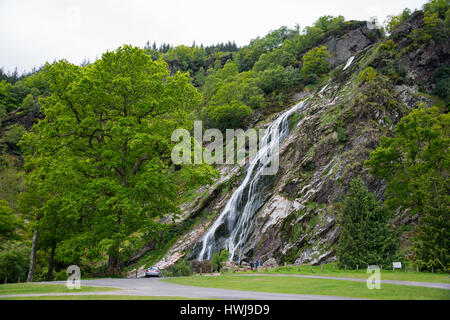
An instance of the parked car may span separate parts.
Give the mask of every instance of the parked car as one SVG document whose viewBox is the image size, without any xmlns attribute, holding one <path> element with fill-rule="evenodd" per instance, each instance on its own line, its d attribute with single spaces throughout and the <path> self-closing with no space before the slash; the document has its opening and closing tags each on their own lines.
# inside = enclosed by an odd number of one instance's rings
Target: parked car
<svg viewBox="0 0 450 320">
<path fill-rule="evenodd" d="M 151 267 L 146 269 L 145 274 L 146 277 L 161 277 L 162 275 L 162 270 L 160 268 L 156 267 Z"/>
</svg>

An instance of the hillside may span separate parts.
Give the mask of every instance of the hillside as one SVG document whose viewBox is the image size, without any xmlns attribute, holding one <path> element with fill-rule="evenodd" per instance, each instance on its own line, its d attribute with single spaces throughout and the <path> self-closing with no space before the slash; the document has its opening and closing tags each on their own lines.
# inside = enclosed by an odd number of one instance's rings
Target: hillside
<svg viewBox="0 0 450 320">
<path fill-rule="evenodd" d="M 337 207 L 348 192 L 350 180 L 360 175 L 370 191 L 374 192 L 379 200 L 384 200 L 385 182 L 369 173 L 364 163 L 379 144 L 381 135 L 391 135 L 396 124 L 413 109 L 423 104 L 428 107 L 439 101 L 428 94 L 433 93 L 433 78 L 442 67 L 448 64 L 448 40 L 437 42 L 431 40 L 418 46 L 408 35 L 423 28 L 423 12 L 416 12 L 387 38 L 374 38 L 373 34 L 368 36 L 364 23 L 342 35 L 326 38 L 323 43 L 331 50 L 330 63 L 333 69 L 313 90 L 295 93 L 292 97 L 308 97 L 307 105 L 292 128 L 292 132 L 280 146 L 281 169 L 274 180 L 269 182 L 263 196 L 263 203 L 251 219 L 250 231 L 241 252 L 240 261 L 261 260 L 266 261 L 273 258 L 279 263 L 298 264 L 317 264 L 336 261 L 336 246 L 340 231 L 337 222 Z M 202 236 L 222 209 L 232 193 L 239 185 L 243 168 L 234 169 L 236 177 L 233 181 L 231 169 L 224 170 L 221 181 L 208 190 L 208 196 L 202 195 L 195 203 L 202 202 L 196 207 L 190 206 L 184 210 L 184 217 L 188 220 L 208 211 L 207 217 L 200 221 L 194 229 L 182 236 L 157 265 L 165 269 L 184 256 L 194 260 L 200 252 Z M 410 216 L 401 210 L 391 219 L 401 234 L 402 247 L 407 251 L 410 245 L 409 235 L 414 232 L 418 216 Z M 374 70 L 376 75 L 373 80 L 363 79 L 366 70 Z M 220 187 L 224 180 L 233 186 L 224 192 Z M 227 235 L 217 230 L 216 239 Z"/>
<path fill-rule="evenodd" d="M 91 276 L 143 274 L 145 268 L 152 265 L 168 270 L 178 263 L 207 260 L 226 250 L 231 266 L 262 260 L 274 264 L 318 264 L 335 262 L 350 266 L 377 263 L 388 266 L 394 259 L 428 270 L 448 270 L 448 199 L 449 15 L 448 7 L 433 6 L 433 1 L 421 11 L 404 11 L 387 25 L 388 34 L 365 21 L 347 21 L 342 17 L 323 16 L 314 25 L 303 30 L 281 27 L 239 49 L 233 42 L 206 47 L 192 46 L 147 45 L 143 48 L 124 46 L 82 66 L 77 66 L 63 60 L 50 64 L 21 77 L 1 73 L 0 100 L 0 132 L 1 162 L 0 213 L 5 217 L 4 240 L 0 254 L 14 256 L 12 264 L 18 266 L 12 276 L 0 275 L 11 282 L 31 275 L 31 280 L 64 278 L 67 265 L 78 264 Z M 226 129 L 281 129 L 278 172 L 271 176 L 260 175 L 264 160 L 248 155 L 245 164 L 178 164 L 173 161 L 173 131 L 181 127 L 193 133 L 195 120 L 201 120 L 205 130 L 216 128 L 225 133 Z M 354 248 L 351 258 L 342 256 L 343 235 L 354 234 L 348 245 L 372 226 L 377 230 L 373 238 L 360 240 L 373 246 L 374 256 L 366 259 L 358 256 L 359 247 Z M 355 223 L 352 231 L 345 223 L 354 212 L 364 221 Z M 402 128 L 412 130 L 396 145 L 390 140 L 400 136 Z M 429 246 L 421 251 L 415 245 L 419 238 Z M 413 130 L 419 131 L 416 142 L 407 140 Z M 411 172 L 402 161 L 412 155 Z M 420 114 L 412 126 L 404 123 Z M 400 168 L 409 174 L 392 174 Z M 28 272 L 30 249 L 32 272 Z M 273 136 L 263 136 L 271 143 Z"/>
</svg>

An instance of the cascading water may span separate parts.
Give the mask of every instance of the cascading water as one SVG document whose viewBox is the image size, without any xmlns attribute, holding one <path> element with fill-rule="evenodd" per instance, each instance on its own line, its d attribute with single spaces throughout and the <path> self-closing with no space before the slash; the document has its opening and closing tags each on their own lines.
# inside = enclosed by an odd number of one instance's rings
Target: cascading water
<svg viewBox="0 0 450 320">
<path fill-rule="evenodd" d="M 273 152 L 281 141 L 289 134 L 289 118 L 297 111 L 302 112 L 307 104 L 306 99 L 282 114 L 271 123 L 260 140 L 260 148 L 256 154 L 251 158 L 245 172 L 245 177 L 242 183 L 233 193 L 218 217 L 213 224 L 203 236 L 197 244 L 201 247 L 197 259 L 202 260 L 211 259 L 213 254 L 224 248 L 228 250 L 230 254 L 230 260 L 236 260 L 240 261 L 242 256 L 242 248 L 250 235 L 253 216 L 263 204 L 262 198 L 265 187 L 271 179 L 270 176 L 263 174 L 265 168 L 271 164 L 273 159 Z"/>
</svg>

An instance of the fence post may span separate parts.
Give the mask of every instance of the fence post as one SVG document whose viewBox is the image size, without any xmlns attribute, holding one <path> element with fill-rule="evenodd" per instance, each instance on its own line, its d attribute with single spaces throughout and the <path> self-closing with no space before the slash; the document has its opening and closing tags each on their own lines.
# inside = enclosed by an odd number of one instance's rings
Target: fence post
<svg viewBox="0 0 450 320">
<path fill-rule="evenodd" d="M 333 263 L 333 271 L 335 271 L 335 263 Z"/>
<path fill-rule="evenodd" d="M 323 272 L 323 264 L 321 264 L 321 272 Z"/>
<path fill-rule="evenodd" d="M 310 264 L 310 272 L 314 272 L 312 270 L 312 264 Z"/>
<path fill-rule="evenodd" d="M 135 269 L 135 276 L 137 279 L 138 275 L 138 271 L 139 270 Z"/>
<path fill-rule="evenodd" d="M 356 270 L 358 271 L 359 269 L 359 265 L 357 263 L 356 268 L 357 266 Z"/>
</svg>

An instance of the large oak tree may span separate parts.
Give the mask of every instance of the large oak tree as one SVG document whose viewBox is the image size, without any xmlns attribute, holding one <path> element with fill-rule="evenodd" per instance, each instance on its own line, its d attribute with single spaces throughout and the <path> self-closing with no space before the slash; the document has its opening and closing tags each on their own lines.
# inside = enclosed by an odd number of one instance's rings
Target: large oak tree
<svg viewBox="0 0 450 320">
<path fill-rule="evenodd" d="M 163 60 L 154 61 L 141 49 L 125 45 L 112 52 L 107 52 L 95 63 L 82 68 L 63 60 L 47 66 L 44 71 L 50 86 L 51 95 L 41 100 L 42 108 L 45 118 L 34 126 L 31 132 L 25 135 L 21 143 L 24 154 L 27 173 L 27 193 L 22 196 L 22 206 L 28 213 L 36 228 L 35 237 L 42 233 L 42 244 L 51 247 L 62 241 L 60 249 L 66 256 L 67 262 L 75 263 L 83 256 L 99 258 L 108 253 L 108 274 L 118 274 L 120 270 L 121 244 L 137 229 L 150 230 L 155 224 L 155 217 L 177 212 L 177 186 L 168 173 L 171 162 L 170 155 L 174 144 L 170 138 L 173 130 L 180 127 L 190 128 L 189 114 L 201 101 L 201 96 L 191 84 L 189 74 L 177 73 L 171 77 L 166 64 Z M 36 248 L 33 248 L 30 270 L 34 268 L 33 264 Z M 202 171 L 202 178 L 209 176 Z"/>
</svg>

